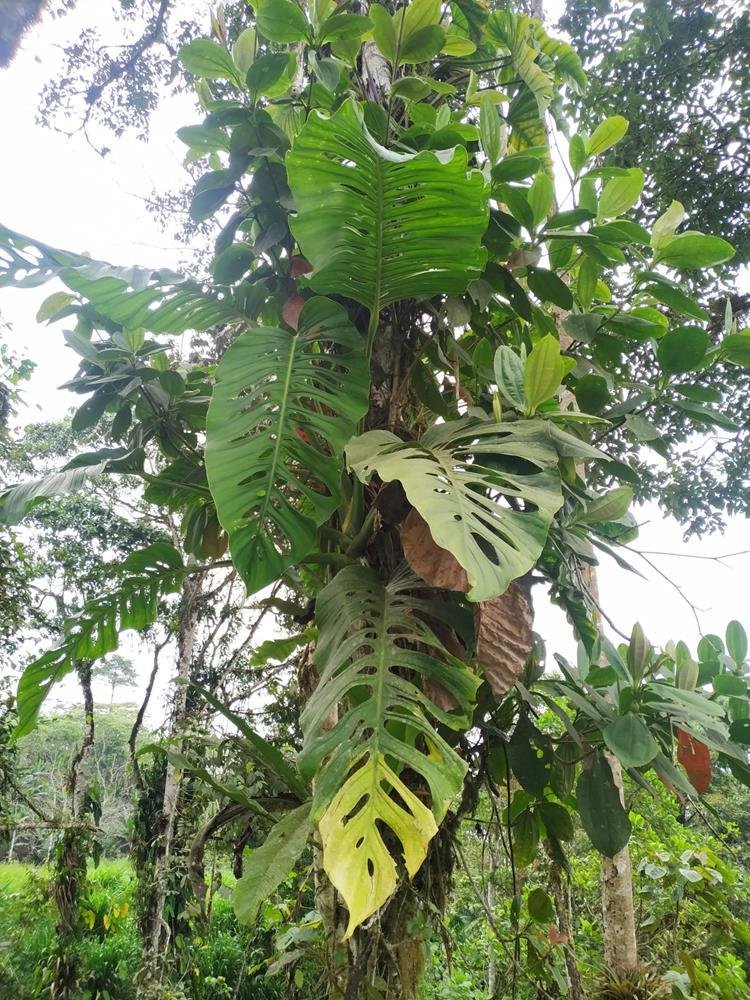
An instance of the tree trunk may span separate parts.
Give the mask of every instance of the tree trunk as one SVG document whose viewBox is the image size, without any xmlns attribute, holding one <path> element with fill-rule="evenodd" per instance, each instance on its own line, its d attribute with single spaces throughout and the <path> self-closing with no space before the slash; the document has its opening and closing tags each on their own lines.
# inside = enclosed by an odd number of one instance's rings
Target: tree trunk
<svg viewBox="0 0 750 1000">
<path fill-rule="evenodd" d="M 632 867 L 628 845 L 611 859 L 602 856 L 601 879 L 605 966 L 619 977 L 628 978 L 637 973 L 639 967 L 632 883 Z M 604 753 L 612 771 L 613 779 L 624 805 L 624 795 L 622 773 L 619 761 L 612 754 Z"/>
<path fill-rule="evenodd" d="M 55 847 L 55 861 L 52 893 L 58 913 L 56 928 L 56 950 L 50 995 L 52 1000 L 71 1000 L 78 995 L 77 985 L 78 965 L 77 941 L 80 920 L 78 906 L 81 889 L 86 877 L 87 867 L 86 857 L 90 848 L 91 831 L 84 826 L 86 807 L 86 785 L 84 779 L 85 766 L 94 743 L 94 707 L 91 685 L 92 675 L 91 662 L 78 664 L 77 670 L 84 698 L 84 724 L 81 744 L 72 759 L 68 779 L 68 789 L 70 808 L 70 823 L 64 830 Z"/>
<path fill-rule="evenodd" d="M 180 802 L 180 776 L 177 766 L 167 761 L 159 826 L 153 856 L 153 866 L 148 874 L 152 882 L 141 918 L 141 928 L 143 936 L 143 956 L 139 979 L 141 983 L 141 997 L 158 996 L 165 965 L 165 959 L 171 936 L 171 929 L 163 917 L 170 890 L 174 842 Z M 184 729 L 187 712 L 188 681 L 196 642 L 198 605 L 202 587 L 202 576 L 196 575 L 186 577 L 182 590 L 175 692 L 172 711 L 171 736 L 176 736 Z M 176 751 L 181 753 L 183 743 L 179 741 L 173 746 Z"/>
</svg>

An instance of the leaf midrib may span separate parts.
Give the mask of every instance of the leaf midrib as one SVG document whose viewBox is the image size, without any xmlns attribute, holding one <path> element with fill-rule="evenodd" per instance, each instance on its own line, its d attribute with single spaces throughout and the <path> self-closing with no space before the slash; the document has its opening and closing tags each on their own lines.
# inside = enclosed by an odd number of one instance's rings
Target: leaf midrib
<svg viewBox="0 0 750 1000">
<path fill-rule="evenodd" d="M 258 543 L 265 521 L 276 476 L 276 470 L 278 465 L 282 439 L 282 434 L 289 398 L 293 367 L 296 356 L 296 351 L 299 341 L 299 334 L 291 338 L 291 344 L 288 363 L 286 368 L 282 390 L 282 398 L 278 415 L 276 441 L 268 472 L 266 494 L 258 518 L 254 542 L 254 547 Z"/>
</svg>

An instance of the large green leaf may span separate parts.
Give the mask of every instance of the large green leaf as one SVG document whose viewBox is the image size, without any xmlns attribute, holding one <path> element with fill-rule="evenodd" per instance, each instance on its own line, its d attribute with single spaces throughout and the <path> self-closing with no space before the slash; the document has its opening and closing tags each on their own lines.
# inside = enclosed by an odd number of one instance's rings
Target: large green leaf
<svg viewBox="0 0 750 1000">
<path fill-rule="evenodd" d="M 308 802 L 291 811 L 274 825 L 263 844 L 252 852 L 245 862 L 243 876 L 236 884 L 233 894 L 234 908 L 238 921 L 242 924 L 250 924 L 255 921 L 260 906 L 278 887 L 292 869 L 305 848 L 311 831 L 310 815 L 310 803 Z"/>
<path fill-rule="evenodd" d="M 156 620 L 159 600 L 163 595 L 174 592 L 181 586 L 185 571 L 180 554 L 169 543 L 154 543 L 143 550 L 133 553 L 119 567 L 113 567 L 113 575 L 120 577 L 117 589 L 87 602 L 82 611 L 67 622 L 65 638 L 57 647 L 45 653 L 26 667 L 19 681 L 17 693 L 18 723 L 13 736 L 19 738 L 31 732 L 35 726 L 41 705 L 54 685 L 74 669 L 78 661 L 98 658 L 118 648 L 119 634 L 128 629 L 142 630 Z"/>
<path fill-rule="evenodd" d="M 358 105 L 350 99 L 330 118 L 313 111 L 286 159 L 288 178 L 298 212 L 290 225 L 304 255 L 315 266 L 309 282 L 316 291 L 343 294 L 366 306 L 373 315 L 392 301 L 440 293 L 459 294 L 481 273 L 487 255 L 480 242 L 489 218 L 483 178 L 477 171 L 467 171 L 467 152 L 462 146 L 453 151 L 423 151 L 415 155 L 395 153 L 380 146 L 366 130 Z"/>
<path fill-rule="evenodd" d="M 541 54 L 535 43 L 533 32 L 534 22 L 532 18 L 506 10 L 499 10 L 492 13 L 485 27 L 485 33 L 489 41 L 501 49 L 509 52 L 514 71 L 535 97 L 540 115 L 544 113 L 551 103 L 554 95 L 553 77 L 552 73 L 543 69 L 536 60 Z"/>
<path fill-rule="evenodd" d="M 178 334 L 188 330 L 206 330 L 213 326 L 247 320 L 254 313 L 260 294 L 257 286 L 246 284 L 224 294 L 216 294 L 174 272 L 134 267 L 119 267 L 54 248 L 0 226 L 0 286 L 33 287 L 57 278 L 89 304 L 98 315 L 126 328 L 147 330 L 156 333 Z"/>
<path fill-rule="evenodd" d="M 138 472 L 143 467 L 144 453 L 142 449 L 127 450 L 123 447 L 78 456 L 60 471 L 10 486 L 0 494 L 0 523 L 17 524 L 34 505 L 47 498 L 77 492 L 92 481 L 107 473 L 117 472 L 121 473 Z"/>
<path fill-rule="evenodd" d="M 608 858 L 612 858 L 626 846 L 630 836 L 631 826 L 628 814 L 621 802 L 619 790 L 615 784 L 610 766 L 603 753 L 595 751 L 591 766 L 583 771 L 578 783 L 576 793 L 582 825 L 595 849 Z"/>
<path fill-rule="evenodd" d="M 471 588 L 467 597 L 473 601 L 486 601 L 503 593 L 513 580 L 529 572 L 541 554 L 553 516 L 563 503 L 557 466 L 558 454 L 547 422 L 532 420 L 494 424 L 467 418 L 430 427 L 419 441 L 402 441 L 387 430 L 370 431 L 350 441 L 346 450 L 349 465 L 364 483 L 376 472 L 384 482 L 400 480 L 409 500 L 426 521 L 436 544 L 450 551 L 466 571 Z"/>
<path fill-rule="evenodd" d="M 350 566 L 341 571 L 317 598 L 318 644 L 315 655 L 321 679 L 301 718 L 305 744 L 298 763 L 302 774 L 316 779 L 312 819 L 320 828 L 325 869 L 349 908 L 347 936 L 386 901 L 397 885 L 397 863 L 389 852 L 381 827 L 386 827 L 399 839 L 406 871 L 412 876 L 424 861 L 428 845 L 454 796 L 461 789 L 466 765 L 432 725 L 429 718 L 457 730 L 468 726 L 478 681 L 462 662 L 447 652 L 422 617 L 433 611 L 431 603 L 414 595 L 414 588 L 424 589 L 423 582 L 402 570 L 385 586 L 368 567 Z M 427 681 L 439 684 L 458 704 L 452 714 L 436 706 L 424 691 Z M 420 776 L 430 799 L 430 809 L 401 776 L 403 767 Z"/>
<path fill-rule="evenodd" d="M 217 369 L 216 384 L 207 415 L 206 468 L 219 519 L 229 536 L 232 557 L 251 594 L 279 577 L 287 568 L 308 554 L 315 546 L 316 528 L 338 507 L 341 470 L 340 455 L 368 404 L 368 382 L 364 346 L 342 307 L 332 301 L 318 296 L 308 301 L 300 314 L 297 334 L 278 328 L 257 328 L 244 333 L 229 347 Z"/>
</svg>

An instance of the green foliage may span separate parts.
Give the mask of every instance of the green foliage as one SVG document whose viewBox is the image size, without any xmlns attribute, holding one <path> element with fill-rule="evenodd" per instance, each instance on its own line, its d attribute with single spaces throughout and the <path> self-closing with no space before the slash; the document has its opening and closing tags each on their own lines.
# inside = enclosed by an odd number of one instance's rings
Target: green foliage
<svg viewBox="0 0 750 1000">
<path fill-rule="evenodd" d="M 340 463 L 344 446 L 367 408 L 367 374 L 356 331 L 340 305 L 321 297 L 305 303 L 295 336 L 281 329 L 259 328 L 240 336 L 223 356 L 207 418 L 206 468 L 219 519 L 228 533 L 232 558 L 251 594 L 277 579 L 288 567 L 302 560 L 316 545 L 316 526 L 328 519 L 340 503 Z M 298 471 L 314 469 L 317 483 Z"/>
</svg>

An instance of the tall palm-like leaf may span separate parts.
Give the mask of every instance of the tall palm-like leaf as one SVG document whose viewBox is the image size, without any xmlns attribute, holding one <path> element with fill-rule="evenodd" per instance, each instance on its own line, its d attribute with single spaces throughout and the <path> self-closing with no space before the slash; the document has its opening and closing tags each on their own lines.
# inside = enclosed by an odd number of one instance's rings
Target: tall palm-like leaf
<svg viewBox="0 0 750 1000">
<path fill-rule="evenodd" d="M 317 776 L 312 815 L 321 832 L 325 869 L 349 907 L 348 935 L 387 900 L 397 884 L 397 864 L 388 849 L 378 824 L 388 827 L 401 843 L 405 868 L 412 876 L 424 861 L 429 843 L 463 781 L 466 765 L 434 728 L 428 717 L 456 729 L 468 727 L 477 681 L 464 664 L 448 653 L 419 614 L 430 614 L 431 604 L 414 596 L 413 589 L 424 585 L 410 573 L 401 571 L 385 586 L 369 568 L 353 566 L 343 569 L 318 596 L 316 617 L 319 629 L 316 660 L 322 677 L 301 718 L 306 743 L 298 761 L 303 776 Z M 427 679 L 435 681 L 452 695 L 459 708 L 452 715 L 435 706 L 418 684 Z M 430 792 L 430 809 L 415 792 L 407 771 L 419 775 Z M 340 706 L 336 724 L 329 730 L 328 722 L 335 707 Z"/>
<path fill-rule="evenodd" d="M 41 705 L 55 684 L 74 669 L 77 661 L 98 658 L 118 648 L 119 634 L 128 629 L 143 629 L 156 620 L 160 597 L 178 590 L 186 571 L 179 553 L 169 543 L 156 543 L 129 556 L 115 571 L 119 578 L 117 589 L 88 601 L 80 614 L 68 620 L 65 639 L 55 648 L 45 653 L 26 667 L 19 681 L 17 695 L 18 723 L 14 734 L 17 739 L 34 729 Z"/>
<path fill-rule="evenodd" d="M 483 177 L 476 171 L 467 172 L 467 152 L 462 148 L 447 152 L 423 151 L 416 155 L 399 154 L 382 147 L 369 135 L 356 102 L 348 101 L 330 118 L 313 111 L 286 159 L 288 178 L 298 212 L 290 225 L 303 253 L 315 267 L 309 283 L 316 291 L 343 294 L 366 306 L 374 316 L 386 305 L 402 298 L 461 292 L 482 272 L 486 254 L 480 243 L 488 218 Z"/>
<path fill-rule="evenodd" d="M 340 305 L 319 296 L 308 301 L 301 312 L 297 334 L 277 328 L 258 328 L 241 335 L 226 352 L 217 370 L 217 382 L 207 416 L 206 468 L 219 519 L 229 536 L 232 559 L 252 593 L 274 580 L 314 548 L 316 527 L 339 505 L 340 458 L 346 443 L 368 406 L 367 373 L 363 343 Z"/>
<path fill-rule="evenodd" d="M 528 421 L 493 424 L 467 418 L 430 427 L 420 441 L 402 441 L 387 430 L 370 431 L 352 440 L 346 448 L 349 465 L 363 482 L 368 482 L 376 472 L 383 481 L 400 481 L 409 500 L 425 520 L 436 543 L 453 554 L 467 573 L 470 586 L 468 597 L 473 601 L 486 601 L 503 593 L 513 580 L 529 571 L 541 554 L 553 516 L 562 504 L 557 449 L 546 422 Z"/>
</svg>

